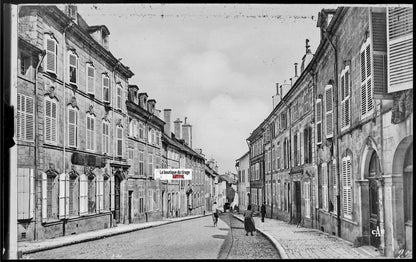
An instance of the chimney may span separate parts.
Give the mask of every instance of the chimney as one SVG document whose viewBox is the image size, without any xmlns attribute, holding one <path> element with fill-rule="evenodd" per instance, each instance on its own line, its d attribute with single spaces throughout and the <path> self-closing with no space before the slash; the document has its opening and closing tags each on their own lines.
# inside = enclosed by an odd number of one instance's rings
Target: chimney
<svg viewBox="0 0 416 262">
<path fill-rule="evenodd" d="M 174 128 L 175 130 L 174 131 L 176 140 L 177 139 L 181 139 L 181 126 L 182 122 L 179 118 L 177 119 L 173 122 Z"/>
<path fill-rule="evenodd" d="M 298 63 L 294 63 L 295 67 L 295 77 L 298 77 L 297 72 L 297 67 Z"/>
<path fill-rule="evenodd" d="M 164 129 L 164 133 L 169 137 L 171 137 L 171 109 L 164 109 L 164 123 L 165 121 Z"/>
<path fill-rule="evenodd" d="M 187 117 L 185 117 L 184 122 L 184 124 L 182 126 L 182 137 L 185 141 L 185 142 L 188 146 L 192 148 L 192 126 L 188 123 L 187 122 Z"/>
<path fill-rule="evenodd" d="M 279 95 L 279 83 L 276 83 L 276 95 Z"/>
</svg>

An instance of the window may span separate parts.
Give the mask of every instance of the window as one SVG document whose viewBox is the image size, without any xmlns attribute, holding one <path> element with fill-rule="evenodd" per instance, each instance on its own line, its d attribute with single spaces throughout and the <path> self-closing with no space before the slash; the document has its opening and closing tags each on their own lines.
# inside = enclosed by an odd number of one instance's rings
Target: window
<svg viewBox="0 0 416 262">
<path fill-rule="evenodd" d="M 69 175 L 63 173 L 59 175 L 59 204 L 58 202 L 59 208 L 59 218 L 68 218 L 69 214 Z"/>
<path fill-rule="evenodd" d="M 68 189 L 69 197 L 69 217 L 78 216 L 79 212 L 79 205 L 78 201 L 79 193 L 79 177 L 77 173 L 73 171 L 69 173 L 69 191 Z"/>
<path fill-rule="evenodd" d="M 280 141 L 278 141 L 277 144 L 277 169 L 280 170 L 281 168 L 281 148 Z"/>
<path fill-rule="evenodd" d="M 121 126 L 117 126 L 116 129 L 117 153 L 118 158 L 123 156 L 123 136 L 122 131 L 123 133 L 123 128 Z"/>
<path fill-rule="evenodd" d="M 88 213 L 88 180 L 86 175 L 81 173 L 79 181 L 80 185 L 79 189 L 80 191 L 79 200 L 79 204 L 80 208 L 79 212 L 80 216 L 85 215 Z"/>
<path fill-rule="evenodd" d="M 333 136 L 333 128 L 334 130 L 333 123 L 333 90 L 332 85 L 327 85 L 325 88 L 325 107 L 326 127 L 326 137 L 328 138 Z"/>
<path fill-rule="evenodd" d="M 333 194 L 332 198 L 333 206 L 333 212 L 336 213 L 337 211 L 338 206 L 337 199 L 338 185 L 338 181 L 336 172 L 335 168 L 336 168 L 334 163 L 331 163 L 331 172 L 332 178 Z"/>
<path fill-rule="evenodd" d="M 86 82 L 87 89 L 87 93 L 90 94 L 95 95 L 95 69 L 93 64 L 91 63 L 87 63 L 86 65 L 87 77 L 86 75 L 87 83 Z"/>
<path fill-rule="evenodd" d="M 351 218 L 352 218 L 352 188 L 351 157 L 347 156 L 342 158 L 342 176 L 343 182 L 342 180 L 343 186 L 342 198 L 343 202 L 343 211 L 344 217 Z"/>
<path fill-rule="evenodd" d="M 95 119 L 93 115 L 89 114 L 87 114 L 86 121 L 87 121 L 86 126 L 86 149 L 89 150 L 94 151 L 95 149 Z"/>
<path fill-rule="evenodd" d="M 17 168 L 17 199 L 18 201 L 17 206 L 18 214 L 17 219 L 29 219 L 34 217 L 35 192 L 34 175 L 34 170 L 30 168 Z"/>
<path fill-rule="evenodd" d="M 304 159 L 305 163 L 312 163 L 312 128 L 309 126 L 304 129 Z"/>
<path fill-rule="evenodd" d="M 281 129 L 284 129 L 282 130 L 286 129 L 287 125 L 287 115 L 285 110 L 281 115 Z"/>
<path fill-rule="evenodd" d="M 77 147 L 77 127 L 78 113 L 76 109 L 74 108 L 68 108 L 68 146 L 71 147 Z"/>
<path fill-rule="evenodd" d="M 105 73 L 106 74 L 102 74 L 102 81 L 103 97 L 103 101 L 107 103 L 110 103 L 110 81 L 109 76 Z"/>
<path fill-rule="evenodd" d="M 31 72 L 31 70 L 29 70 L 31 66 L 31 57 L 20 52 L 20 73 L 21 75 L 25 75 L 29 77 L 31 75 L 27 74 L 28 71 Z"/>
<path fill-rule="evenodd" d="M 139 175 L 142 176 L 144 175 L 144 151 L 141 149 L 139 149 Z"/>
<path fill-rule="evenodd" d="M 153 190 L 151 189 L 148 190 L 149 204 L 149 211 L 152 211 L 154 207 L 153 206 L 154 203 L 152 202 L 154 201 L 153 198 Z"/>
<path fill-rule="evenodd" d="M 110 210 L 110 205 L 111 191 L 110 186 L 111 188 L 111 181 L 110 177 L 106 174 L 105 173 L 103 177 L 104 181 L 104 185 L 102 193 L 103 197 L 103 202 L 102 206 L 103 210 Z"/>
<path fill-rule="evenodd" d="M 153 177 L 153 151 L 149 151 L 148 154 L 148 173 L 150 177 Z"/>
<path fill-rule="evenodd" d="M 45 142 L 55 144 L 57 143 L 57 104 L 56 100 L 53 100 L 48 97 L 45 97 Z"/>
<path fill-rule="evenodd" d="M 141 190 L 140 189 L 138 196 L 139 194 L 139 213 L 144 213 L 145 210 L 144 205 L 144 192 Z"/>
<path fill-rule="evenodd" d="M 75 51 L 71 51 L 68 53 L 69 69 L 69 73 L 68 77 L 69 77 L 68 81 L 70 84 L 77 85 L 78 79 L 78 57 Z"/>
<path fill-rule="evenodd" d="M 117 98 L 116 103 L 117 101 L 116 108 L 120 110 L 122 109 L 122 88 L 121 84 L 118 83 L 117 86 L 117 91 L 116 89 L 117 94 Z"/>
<path fill-rule="evenodd" d="M 28 141 L 34 141 L 34 103 L 33 98 L 22 94 L 18 94 L 17 99 L 17 132 L 16 130 L 17 135 L 17 139 Z"/>
<path fill-rule="evenodd" d="M 109 132 L 110 128 L 109 127 L 110 125 L 108 121 L 104 120 L 102 124 L 102 130 L 103 134 L 102 139 L 102 148 L 103 154 L 109 154 L 109 150 L 110 140 L 109 141 L 110 136 Z"/>
<path fill-rule="evenodd" d="M 367 117 L 371 113 L 374 106 L 373 103 L 373 97 L 372 74 L 372 70 L 371 47 L 371 40 L 372 39 L 368 38 L 361 48 L 360 53 L 361 77 L 361 114 L 362 118 Z"/>
<path fill-rule="evenodd" d="M 128 149 L 128 158 L 129 160 L 133 160 L 134 158 L 134 149 L 130 147 Z"/>
<path fill-rule="evenodd" d="M 102 175 L 98 175 L 96 178 L 96 212 L 102 212 L 100 211 L 104 209 L 104 180 Z"/>
<path fill-rule="evenodd" d="M 389 7 L 387 15 L 388 23 L 387 21 L 388 32 L 387 36 L 388 54 L 388 89 L 389 93 L 405 90 L 413 88 L 413 7 Z"/>
<path fill-rule="evenodd" d="M 304 185 L 304 191 L 305 209 L 305 216 L 306 218 L 310 218 L 310 210 L 311 206 L 310 201 L 310 182 L 305 182 Z"/>
<path fill-rule="evenodd" d="M 328 179 L 327 164 L 325 163 L 323 163 L 321 167 L 322 171 L 322 207 L 324 210 L 328 210 Z"/>
<path fill-rule="evenodd" d="M 58 197 L 59 177 L 57 173 L 49 170 L 45 173 L 42 173 L 42 217 L 43 221 L 54 219 L 58 219 Z"/>
<path fill-rule="evenodd" d="M 141 122 L 139 122 L 139 139 L 144 139 L 144 124 Z"/>
<path fill-rule="evenodd" d="M 322 101 L 321 99 L 317 99 L 316 104 L 316 124 L 317 140 L 317 144 L 321 144 L 322 142 Z"/>
<path fill-rule="evenodd" d="M 349 66 L 346 66 L 344 70 L 341 73 L 341 77 L 340 81 L 341 85 L 341 130 L 344 130 L 350 126 L 350 111 L 351 113 L 350 106 L 350 83 L 349 70 Z"/>
<path fill-rule="evenodd" d="M 96 180 L 95 176 L 91 174 L 91 175 L 88 176 L 88 213 L 95 213 L 96 211 Z"/>
<path fill-rule="evenodd" d="M 46 50 L 46 56 L 44 60 L 45 61 L 45 65 L 44 67 L 46 72 L 48 72 L 52 73 L 56 75 L 57 73 L 57 58 L 58 48 L 56 39 L 50 34 L 45 34 L 44 37 L 44 50 Z"/>
<path fill-rule="evenodd" d="M 289 168 L 290 160 L 289 162 L 290 157 L 289 142 L 287 138 L 285 138 L 284 141 L 284 150 L 283 148 L 284 152 L 284 169 L 285 169 Z"/>
</svg>

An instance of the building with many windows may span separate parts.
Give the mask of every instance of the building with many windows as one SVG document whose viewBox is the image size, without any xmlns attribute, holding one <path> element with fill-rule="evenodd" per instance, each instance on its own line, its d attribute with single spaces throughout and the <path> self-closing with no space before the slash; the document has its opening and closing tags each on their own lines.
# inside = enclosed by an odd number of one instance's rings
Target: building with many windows
<svg viewBox="0 0 416 262">
<path fill-rule="evenodd" d="M 278 89 L 274 110 L 249 136 L 251 173 L 257 163 L 261 163 L 259 147 L 264 150 L 265 175 L 264 184 L 265 200 L 275 215 L 273 198 L 277 201 L 277 218 L 315 228 L 341 237 L 357 245 L 371 245 L 387 256 L 395 256 L 403 250 L 412 250 L 412 180 L 413 110 L 412 104 L 413 86 L 413 49 L 410 44 L 413 40 L 413 10 L 409 7 L 341 7 L 336 9 L 322 9 L 318 16 L 317 24 L 321 33 L 321 40 L 314 55 L 304 63 L 300 76 L 293 79 L 289 88 Z M 251 192 L 256 191 L 260 186 L 251 182 Z M 252 197 L 251 203 L 257 204 L 258 199 Z M 259 145 L 254 141 L 261 141 L 262 136 L 265 140 Z M 272 170 L 276 164 L 276 173 Z"/>
<path fill-rule="evenodd" d="M 126 200 L 121 188 L 128 171 L 126 140 L 128 128 L 126 104 L 122 102 L 126 99 L 128 80 L 134 74 L 109 52 L 109 30 L 103 25 L 90 27 L 77 12 L 76 6 L 66 5 L 61 8 L 54 6 L 19 6 L 18 29 L 19 44 L 18 99 L 17 111 L 18 191 L 18 240 L 35 240 L 62 236 L 111 227 L 114 221 L 121 221 L 124 210 L 121 203 Z"/>
<path fill-rule="evenodd" d="M 238 207 L 240 211 L 242 211 L 246 210 L 249 203 L 250 191 L 250 187 L 249 166 L 249 152 L 247 152 L 242 156 L 236 160 L 236 164 L 235 164 L 238 175 L 237 191 L 238 197 Z"/>
</svg>

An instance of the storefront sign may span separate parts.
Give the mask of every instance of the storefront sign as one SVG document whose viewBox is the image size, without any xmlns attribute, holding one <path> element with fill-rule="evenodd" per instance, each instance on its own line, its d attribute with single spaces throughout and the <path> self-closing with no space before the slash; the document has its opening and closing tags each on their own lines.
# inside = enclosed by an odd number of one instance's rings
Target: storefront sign
<svg viewBox="0 0 416 262">
<path fill-rule="evenodd" d="M 192 178 L 192 169 L 155 169 L 155 179 L 166 180 L 191 180 Z"/>
</svg>

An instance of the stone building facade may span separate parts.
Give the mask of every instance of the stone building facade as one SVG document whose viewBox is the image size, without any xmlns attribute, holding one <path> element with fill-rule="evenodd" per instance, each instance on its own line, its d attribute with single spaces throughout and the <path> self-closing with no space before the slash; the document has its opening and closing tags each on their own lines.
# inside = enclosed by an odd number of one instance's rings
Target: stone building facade
<svg viewBox="0 0 416 262">
<path fill-rule="evenodd" d="M 76 6 L 66 6 L 62 9 L 52 6 L 21 6 L 19 10 L 18 27 L 18 37 L 27 45 L 20 50 L 31 46 L 36 50 L 45 50 L 40 56 L 28 56 L 26 52 L 21 52 L 19 57 L 18 88 L 17 132 L 18 170 L 18 240 L 33 240 L 57 237 L 110 227 L 115 222 L 120 222 L 125 209 L 121 204 L 125 197 L 123 193 L 128 166 L 126 158 L 127 113 L 126 106 L 122 101 L 126 99 L 128 80 L 134 74 L 108 51 L 108 29 L 104 26 L 89 26 L 77 13 Z M 30 72 L 30 77 L 24 76 L 25 72 Z"/>
<path fill-rule="evenodd" d="M 238 201 L 239 205 L 238 206 L 239 210 L 242 211 L 246 210 L 249 203 L 250 193 L 250 184 L 249 169 L 250 171 L 249 164 L 249 151 L 242 156 L 238 159 L 236 161 L 236 170 L 238 174 L 238 177 L 237 192 L 239 200 Z"/>
<path fill-rule="evenodd" d="M 409 44 L 413 39 L 412 8 L 406 7 L 389 8 L 383 7 L 340 7 L 336 9 L 324 9 L 319 13 L 317 24 L 321 32 L 321 40 L 313 57 L 297 79 L 292 81 L 289 92 L 277 91 L 282 95 L 272 112 L 252 134 L 264 137 L 266 173 L 265 184 L 267 199 L 276 198 L 278 219 L 313 227 L 353 242 L 356 246 L 363 245 L 373 246 L 386 256 L 396 256 L 404 250 L 412 250 L 412 180 L 413 113 L 412 101 L 413 94 L 412 57 L 413 49 Z M 278 139 L 287 137 L 289 146 L 284 142 L 283 157 L 290 155 L 288 165 L 272 176 L 274 163 L 279 166 L 279 154 L 273 157 L 273 135 Z M 285 108 L 289 110 L 287 129 L 280 127 L 273 129 L 273 123 Z M 309 93 L 307 102 L 299 103 L 300 92 Z M 282 196 L 278 184 L 285 181 L 282 206 L 278 204 Z M 273 192 L 273 184 L 276 177 L 277 187 Z M 305 143 L 306 137 L 313 143 Z"/>
</svg>

